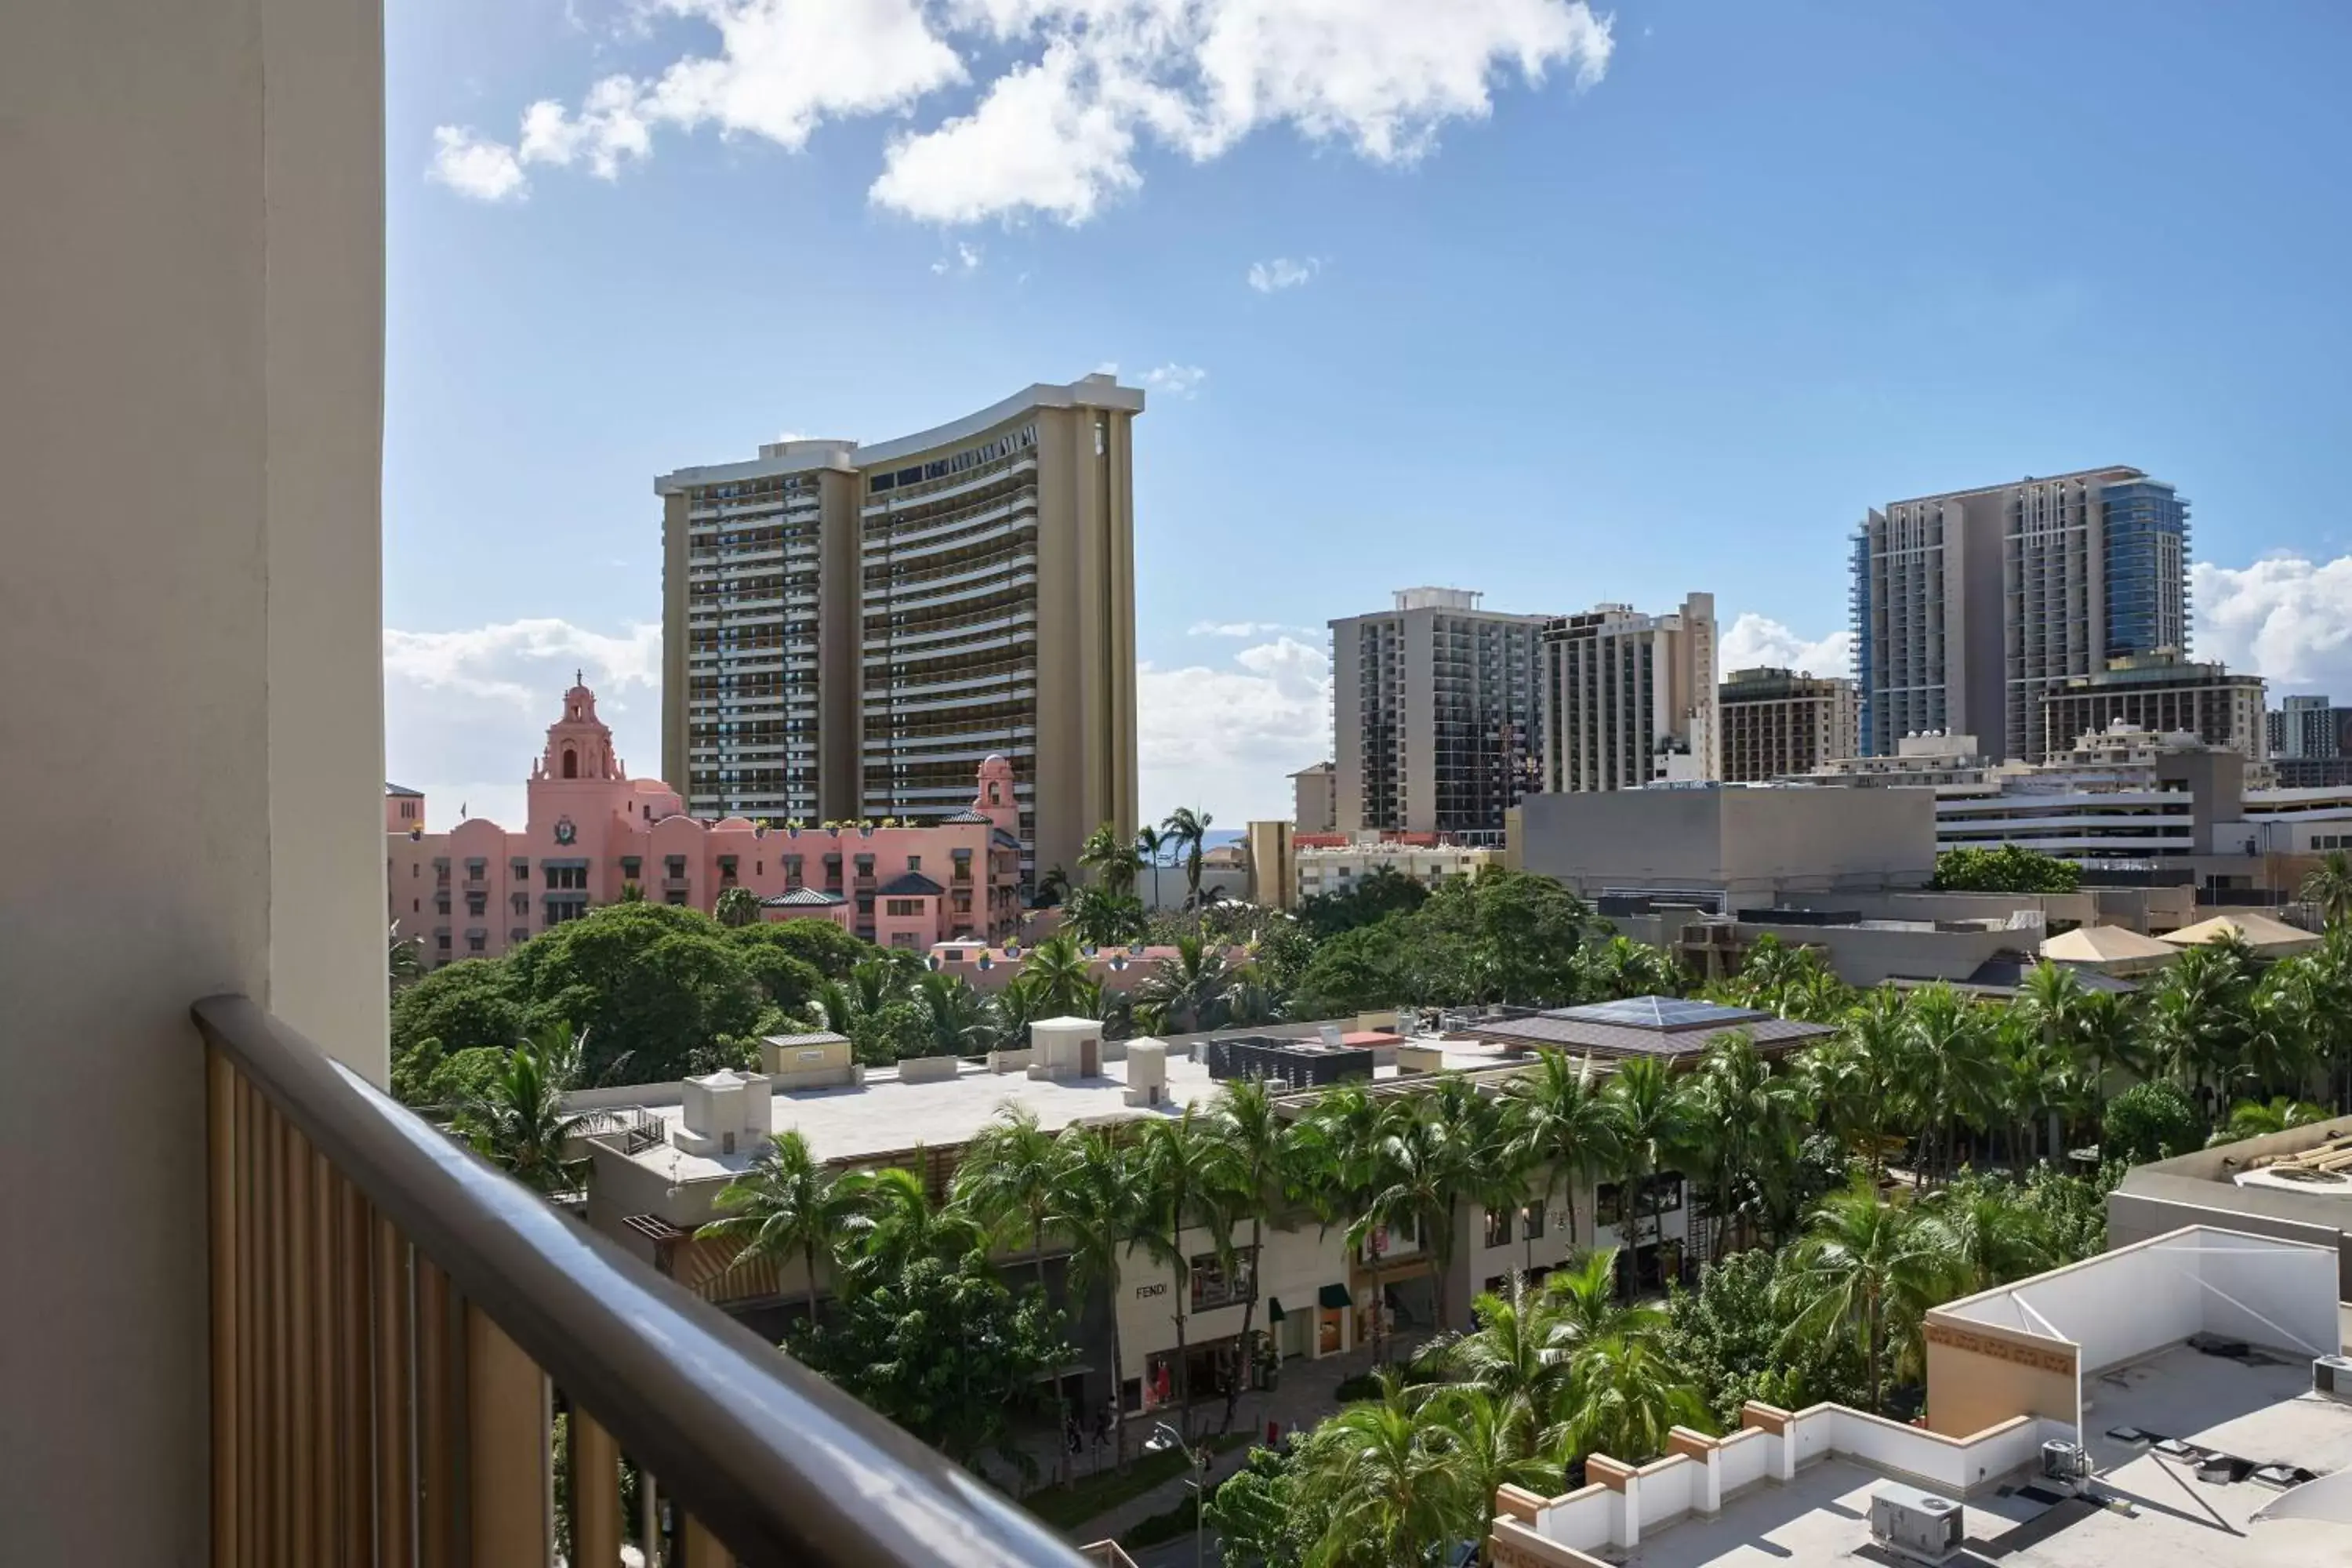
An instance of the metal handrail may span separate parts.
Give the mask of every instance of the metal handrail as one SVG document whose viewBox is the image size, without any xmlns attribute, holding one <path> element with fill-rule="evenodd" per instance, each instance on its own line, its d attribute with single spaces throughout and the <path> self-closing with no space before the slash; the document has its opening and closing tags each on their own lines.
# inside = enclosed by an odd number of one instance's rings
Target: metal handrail
<svg viewBox="0 0 2352 1568">
<path fill-rule="evenodd" d="M 604 1428 L 742 1563 L 1073 1566 L 1082 1560 L 1039 1521 L 725 1315 L 490 1167 L 243 996 L 211 996 L 191 1009 L 198 1028 L 362 1194 Z"/>
</svg>

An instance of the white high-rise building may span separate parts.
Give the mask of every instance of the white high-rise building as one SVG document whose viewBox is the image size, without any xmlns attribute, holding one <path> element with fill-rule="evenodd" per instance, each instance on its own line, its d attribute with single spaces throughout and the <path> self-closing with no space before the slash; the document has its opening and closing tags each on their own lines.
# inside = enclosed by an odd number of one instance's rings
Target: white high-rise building
<svg viewBox="0 0 2352 1568">
<path fill-rule="evenodd" d="M 1709 781 L 1721 777 L 1721 733 L 1717 672 L 1717 628 L 1712 594 L 1693 593 L 1675 614 L 1641 615 L 1623 604 L 1604 604 L 1587 613 L 1553 620 L 1543 632 L 1544 787 L 1549 793 L 1617 790 L 1653 784 Z"/>
</svg>

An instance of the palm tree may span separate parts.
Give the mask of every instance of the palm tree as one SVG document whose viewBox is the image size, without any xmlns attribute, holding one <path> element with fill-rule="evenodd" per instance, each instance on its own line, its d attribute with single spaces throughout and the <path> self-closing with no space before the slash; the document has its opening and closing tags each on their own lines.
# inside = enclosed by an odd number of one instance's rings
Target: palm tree
<svg viewBox="0 0 2352 1568">
<path fill-rule="evenodd" d="M 389 988 L 396 992 L 400 986 L 416 979 L 420 973 L 419 940 L 401 938 L 399 922 L 395 920 L 389 923 L 387 934 L 387 975 Z"/>
<path fill-rule="evenodd" d="M 1547 1495 L 1563 1480 L 1564 1464 L 1556 1450 L 1535 1448 L 1530 1413 L 1525 1400 L 1498 1394 L 1482 1384 L 1444 1387 L 1424 1406 L 1423 1447 L 1436 1454 L 1454 1502 L 1454 1517 L 1441 1542 L 1477 1542 L 1480 1563 L 1488 1563 L 1496 1491 L 1505 1485 L 1519 1486 Z"/>
<path fill-rule="evenodd" d="M 1706 1130 L 1717 1242 L 1723 1222 L 1736 1212 L 1738 1188 L 1750 1185 L 1769 1206 L 1794 1167 L 1799 1145 L 1812 1111 L 1802 1089 L 1791 1077 L 1779 1072 L 1756 1051 L 1751 1036 L 1742 1029 L 1717 1035 L 1710 1043 L 1691 1085 L 1695 1124 Z"/>
<path fill-rule="evenodd" d="M 987 1004 L 968 982 L 958 976 L 926 972 L 918 983 L 917 999 L 922 1008 L 932 1054 L 943 1056 L 958 1056 L 988 1050 L 997 1040 L 997 1024 Z"/>
<path fill-rule="evenodd" d="M 1590 1183 L 1601 1171 L 1614 1169 L 1622 1156 L 1622 1129 L 1616 1101 L 1601 1089 L 1591 1057 L 1571 1060 L 1561 1052 L 1541 1052 L 1532 1071 L 1515 1078 L 1505 1089 L 1515 1108 L 1520 1135 L 1528 1156 L 1547 1171 L 1546 1198 L 1556 1186 L 1565 1195 L 1569 1247 L 1577 1246 L 1576 1196 L 1579 1186 Z"/>
<path fill-rule="evenodd" d="M 725 889 L 719 895 L 714 906 L 714 915 L 720 925 L 731 928 L 742 928 L 756 923 L 761 918 L 761 902 L 757 894 L 748 888 L 737 886 Z"/>
<path fill-rule="evenodd" d="M 2324 926 L 2332 928 L 2352 923 L 2352 853 L 2337 849 L 2326 852 L 2318 866 L 2305 875 L 2300 889 L 2303 899 L 2319 907 Z"/>
<path fill-rule="evenodd" d="M 2234 1059 L 2242 1032 L 2245 967 L 2241 955 L 2215 943 L 2189 949 L 2158 976 L 2147 1002 L 2145 1034 L 2154 1056 L 2168 1075 L 2191 1090 L 2202 1090 L 2210 1076 L 2221 1077 Z"/>
<path fill-rule="evenodd" d="M 1078 1013 L 1087 999 L 1086 989 L 1091 983 L 1090 963 L 1075 941 L 1066 935 L 1055 934 L 1031 951 L 1024 962 L 1020 980 L 1029 985 L 1039 1016 L 1069 1016 Z"/>
<path fill-rule="evenodd" d="M 551 1197 L 578 1191 L 590 1162 L 567 1157 L 568 1144 L 583 1134 L 593 1118 L 566 1112 L 562 1100 L 577 1079 L 586 1031 L 573 1037 L 565 1024 L 551 1024 L 512 1049 L 494 1079 L 468 1092 L 456 1111 L 452 1126 L 487 1160 L 542 1195 Z"/>
<path fill-rule="evenodd" d="M 1259 1290 L 1258 1269 L 1263 1259 L 1263 1230 L 1267 1213 L 1283 1201 L 1289 1177 L 1293 1142 L 1288 1122 L 1279 1114 L 1266 1081 L 1259 1077 L 1228 1081 L 1212 1110 L 1207 1130 L 1219 1155 L 1213 1167 L 1217 1205 L 1226 1214 L 1248 1216 L 1251 1281 L 1239 1337 L 1242 1372 L 1245 1376 L 1255 1356 L 1254 1322 Z M 1237 1375 L 1229 1386 L 1222 1431 L 1230 1431 L 1237 1412 L 1243 1377 Z"/>
<path fill-rule="evenodd" d="M 1473 1305 L 1475 1330 L 1443 1343 L 1433 1352 L 1433 1361 L 1461 1381 L 1487 1391 L 1499 1400 L 1518 1401 L 1535 1418 L 1551 1408 L 1566 1373 L 1568 1352 L 1557 1331 L 1559 1319 L 1550 1307 L 1549 1293 L 1515 1289 L 1509 1297 L 1490 1292 L 1478 1295 Z"/>
<path fill-rule="evenodd" d="M 2311 982 L 2311 971 L 2302 964 L 2280 964 L 2252 987 L 2243 1005 L 2243 1037 L 2235 1059 L 2221 1073 L 2225 1085 L 2252 1089 L 2256 1094 L 2301 1093 L 2308 1085 L 2317 1054 L 2318 1014 L 2325 1004 Z"/>
<path fill-rule="evenodd" d="M 860 1203 L 847 1227 L 857 1247 L 845 1272 L 845 1282 L 853 1289 L 864 1289 L 897 1279 L 913 1263 L 926 1258 L 952 1263 L 983 1247 L 986 1241 L 979 1221 L 957 1206 L 935 1205 L 921 1177 L 913 1170 L 897 1166 L 858 1173 L 855 1191 Z"/>
<path fill-rule="evenodd" d="M 1349 1248 L 1365 1250 L 1372 1296 L 1370 1324 L 1375 1363 L 1385 1362 L 1385 1313 L 1381 1275 L 1386 1249 L 1376 1245 L 1364 1249 L 1355 1225 L 1381 1187 L 1378 1156 L 1391 1103 L 1376 1102 L 1360 1084 L 1343 1084 L 1327 1089 L 1297 1125 L 1293 1184 L 1327 1232 L 1333 1225 L 1346 1227 Z"/>
<path fill-rule="evenodd" d="M 1784 1256 L 1777 1289 L 1783 1293 L 1782 1308 L 1791 1313 L 1781 1344 L 1784 1355 L 1804 1342 L 1841 1331 L 1855 1333 L 1863 1342 L 1873 1410 L 1884 1408 L 1887 1352 L 1891 1342 L 1909 1332 L 1951 1283 L 1954 1247 L 1948 1230 L 1915 1203 L 1882 1203 L 1874 1185 L 1859 1181 L 1825 1197 L 1809 1217 L 1807 1231 Z"/>
<path fill-rule="evenodd" d="M 1425 1562 L 1433 1550 L 1446 1542 L 1460 1511 L 1457 1477 L 1424 1441 L 1424 1430 L 1402 1387 L 1391 1379 L 1381 1399 L 1350 1405 L 1318 1426 L 1303 1447 L 1299 1472 L 1302 1501 L 1314 1516 L 1328 1521 L 1325 1533 L 1310 1546 L 1306 1561 L 1309 1568 L 1381 1568 Z"/>
<path fill-rule="evenodd" d="M 1209 813 L 1191 807 L 1179 807 L 1167 817 L 1162 826 L 1165 842 L 1181 853 L 1186 874 L 1187 892 L 1186 908 L 1198 908 L 1206 833 L 1214 820 Z"/>
<path fill-rule="evenodd" d="M 1146 928 L 1146 914 L 1140 900 L 1131 893 L 1099 885 L 1080 888 L 1071 894 L 1066 905 L 1062 931 L 1079 942 L 1102 947 L 1139 939 Z"/>
<path fill-rule="evenodd" d="M 1349 1247 L 1360 1247 L 1378 1230 L 1415 1229 L 1433 1257 L 1436 1318 L 1441 1327 L 1451 1328 L 1452 1320 L 1447 1310 L 1447 1287 L 1454 1239 L 1454 1213 L 1456 1201 L 1475 1180 L 1468 1147 L 1458 1136 L 1454 1123 L 1427 1106 L 1400 1099 L 1391 1103 L 1393 1109 L 1373 1153 L 1374 1180 L 1369 1200 L 1347 1236 Z"/>
<path fill-rule="evenodd" d="M 863 1182 L 855 1176 L 842 1176 L 816 1161 L 803 1134 L 795 1128 L 774 1135 L 751 1168 L 722 1188 L 714 1204 L 726 1215 L 703 1226 L 699 1236 L 719 1241 L 740 1243 L 728 1265 L 730 1271 L 799 1254 L 806 1272 L 805 1310 L 812 1327 L 816 1320 L 820 1260 L 830 1266 L 861 1210 Z"/>
<path fill-rule="evenodd" d="M 1654 1177 L 1677 1165 L 1693 1149 L 1700 1131 L 1689 1094 L 1663 1061 L 1644 1056 L 1626 1061 L 1613 1073 L 1602 1092 L 1612 1101 L 1620 1131 L 1621 1233 L 1636 1260 L 1635 1276 L 1639 1278 L 1639 1224 Z"/>
<path fill-rule="evenodd" d="M 2240 1100 L 2233 1106 L 2227 1121 L 2209 1140 L 2209 1148 L 2330 1121 L 2332 1113 L 2325 1107 L 2279 1095 L 2267 1101 Z"/>
<path fill-rule="evenodd" d="M 1179 1115 L 1143 1121 L 1138 1147 L 1148 1201 L 1144 1225 L 1129 1247 L 1139 1245 L 1170 1270 L 1172 1314 L 1176 1334 L 1176 1389 L 1180 1429 L 1189 1446 L 1192 1430 L 1187 1342 L 1192 1256 L 1186 1232 L 1202 1229 L 1219 1266 L 1230 1273 L 1234 1266 L 1229 1214 L 1221 1202 L 1232 1186 L 1220 1168 L 1224 1156 L 1207 1122 L 1197 1118 L 1194 1107 L 1188 1104 Z"/>
<path fill-rule="evenodd" d="M 1140 863 L 1149 867 L 1152 877 L 1150 908 L 1156 911 L 1160 906 L 1159 888 L 1160 873 L 1163 868 L 1163 852 L 1170 847 L 1157 826 L 1147 823 L 1137 829 L 1135 850 Z"/>
<path fill-rule="evenodd" d="M 1666 1310 L 1652 1302 L 1625 1302 L 1616 1289 L 1621 1249 L 1613 1247 L 1590 1250 L 1548 1276 L 1541 1294 L 1542 1331 L 1548 1343 L 1568 1350 L 1607 1337 L 1628 1339 L 1656 1335 L 1668 1325 Z"/>
<path fill-rule="evenodd" d="M 1578 1350 L 1570 1367 L 1575 1405 L 1562 1426 L 1567 1447 L 1578 1454 L 1602 1452 L 1628 1463 L 1642 1464 L 1664 1453 L 1671 1429 L 1679 1425 L 1705 1432 L 1713 1424 L 1705 1400 L 1651 1336 L 1612 1333 L 1587 1343 Z"/>
<path fill-rule="evenodd" d="M 1816 1100 L 1831 1115 L 1832 1122 L 1865 1153 L 1874 1184 L 1885 1175 L 1890 1142 L 1888 1128 L 1910 1122 L 1917 1098 L 1917 1085 L 1912 1069 L 1914 1045 L 1902 994 L 1890 987 L 1879 987 L 1848 1014 L 1833 1051 L 1818 1048 L 1810 1054 L 1807 1067 L 1816 1087 Z"/>
<path fill-rule="evenodd" d="M 968 1144 L 951 1184 L 952 1202 L 998 1235 L 1024 1231 L 1033 1255 L 1036 1297 L 1041 1305 L 1047 1300 L 1045 1239 L 1048 1217 L 1054 1206 L 1057 1149 L 1055 1138 L 1043 1131 L 1034 1109 L 1010 1102 Z M 1066 1445 L 1056 1445 L 1058 1476 L 1066 1484 L 1071 1457 Z M 1057 1391 L 1061 1382 L 1057 1366 L 1055 1385 Z"/>
<path fill-rule="evenodd" d="M 1160 963 L 1139 988 L 1136 1005 L 1137 1022 L 1152 1032 L 1190 1033 L 1222 1026 L 1225 1001 L 1235 982 L 1222 952 L 1197 935 L 1185 935 L 1178 939 L 1175 955 Z"/>
<path fill-rule="evenodd" d="M 1046 1295 L 1045 1234 L 1054 1202 L 1056 1143 L 1055 1136 L 1042 1130 L 1036 1111 L 1025 1105 L 1009 1102 L 969 1142 L 951 1183 L 952 1201 L 989 1230 L 1003 1234 L 1016 1228 L 1025 1232 L 1033 1255 L 1035 1288 L 1041 1300 Z"/>
<path fill-rule="evenodd" d="M 1103 1290 L 1117 1300 L 1123 1261 L 1145 1226 L 1150 1199 L 1136 1153 L 1109 1128 L 1072 1125 L 1056 1136 L 1045 1226 L 1071 1247 L 1067 1268 L 1072 1290 Z M 1109 1342 L 1115 1463 L 1126 1467 L 1124 1373 L 1118 1312 L 1109 1313 Z"/>
<path fill-rule="evenodd" d="M 2055 1262 L 2047 1228 L 2037 1211 L 2019 1199 L 2015 1190 L 2004 1184 L 1982 1184 L 1963 1192 L 1940 1194 L 1930 1209 L 1949 1234 L 1952 1264 L 1958 1268 L 1957 1289 L 1960 1294 L 1972 1294 L 2042 1271 Z"/>
<path fill-rule="evenodd" d="M 1087 835 L 1081 845 L 1078 858 L 1081 868 L 1094 873 L 1097 886 L 1106 891 L 1123 896 L 1131 893 L 1141 862 L 1138 845 L 1121 837 L 1113 826 L 1106 821 Z"/>
<path fill-rule="evenodd" d="M 1920 1148 L 1915 1154 L 1915 1183 L 1938 1163 L 1950 1167 L 1958 1122 L 1979 1122 L 1994 1103 L 1998 1068 L 1990 1014 L 1947 984 L 1937 983 L 1918 988 L 1904 1003 L 1904 1018 L 1921 1130 Z"/>
<path fill-rule="evenodd" d="M 2097 1110 L 2103 1118 L 2108 1080 L 2119 1070 L 2141 1070 L 2146 1061 L 2137 1019 L 2123 996 L 2113 993 L 2087 993 L 2074 1006 L 2071 1044 L 2088 1072 Z"/>
</svg>

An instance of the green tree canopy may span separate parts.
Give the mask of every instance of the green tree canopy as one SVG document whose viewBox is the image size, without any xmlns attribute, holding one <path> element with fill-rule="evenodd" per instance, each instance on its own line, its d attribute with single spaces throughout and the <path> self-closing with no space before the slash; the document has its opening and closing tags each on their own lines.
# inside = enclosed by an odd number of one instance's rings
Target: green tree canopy
<svg viewBox="0 0 2352 1568">
<path fill-rule="evenodd" d="M 1992 848 L 1967 847 L 1939 852 L 1931 886 L 1938 890 L 1995 892 L 2072 892 L 2079 886 L 2080 868 L 2076 864 L 2018 845 L 2004 845 Z"/>
<path fill-rule="evenodd" d="M 2116 1097 L 2105 1108 L 2101 1154 L 2104 1159 L 2134 1166 L 2194 1150 L 2205 1140 L 2205 1122 L 2178 1086 L 2167 1080 L 2154 1079 L 2133 1086 Z"/>
</svg>

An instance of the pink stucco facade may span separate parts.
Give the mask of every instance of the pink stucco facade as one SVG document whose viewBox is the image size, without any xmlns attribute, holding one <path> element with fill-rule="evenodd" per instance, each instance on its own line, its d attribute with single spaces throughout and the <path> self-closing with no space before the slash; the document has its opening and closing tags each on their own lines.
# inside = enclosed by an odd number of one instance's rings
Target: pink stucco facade
<svg viewBox="0 0 2352 1568">
<path fill-rule="evenodd" d="M 426 969 L 462 958 L 499 956 L 543 931 L 621 898 L 625 884 L 636 882 L 647 900 L 712 910 L 724 889 L 742 886 L 762 900 L 762 919 L 822 918 L 885 945 L 922 952 L 943 941 L 1001 938 L 1017 928 L 1018 820 L 1010 763 L 997 756 L 980 764 L 971 807 L 923 826 L 798 829 L 733 817 L 713 822 L 687 816 L 680 795 L 659 780 L 628 778 L 586 686 L 573 686 L 528 783 L 527 825 L 518 831 L 470 817 L 444 834 L 395 826 L 397 805 L 387 796 L 388 912 L 402 937 L 416 940 Z"/>
</svg>

